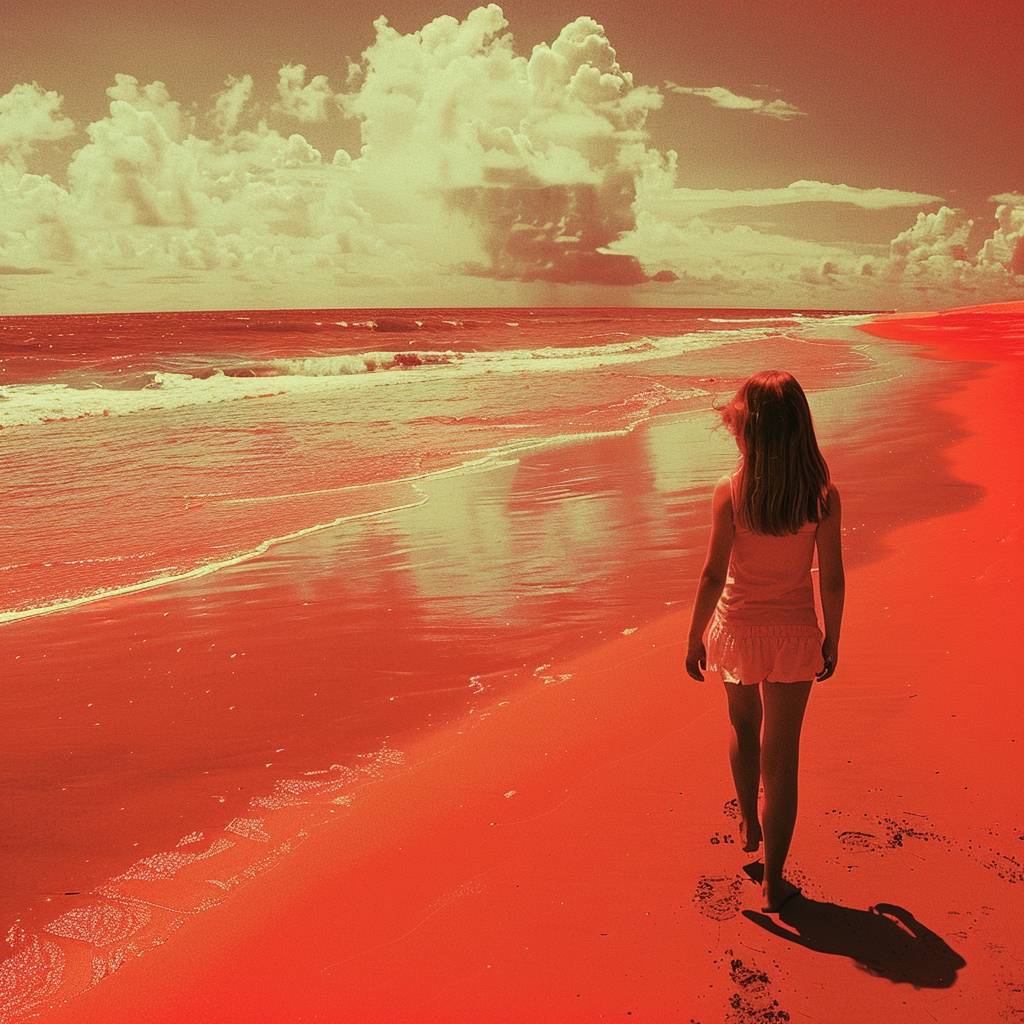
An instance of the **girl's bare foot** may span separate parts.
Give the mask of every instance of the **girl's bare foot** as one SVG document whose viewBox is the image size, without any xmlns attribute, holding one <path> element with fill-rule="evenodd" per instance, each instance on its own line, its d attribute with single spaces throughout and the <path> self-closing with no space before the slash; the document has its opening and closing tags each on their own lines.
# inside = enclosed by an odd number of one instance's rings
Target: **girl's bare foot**
<svg viewBox="0 0 1024 1024">
<path fill-rule="evenodd" d="M 778 882 L 770 885 L 766 881 L 762 886 L 763 904 L 761 910 L 766 913 L 777 913 L 788 899 L 801 892 L 800 888 L 783 878 Z"/>
<path fill-rule="evenodd" d="M 740 836 L 743 842 L 743 850 L 747 852 L 753 852 L 758 849 L 762 839 L 762 829 L 756 817 L 751 823 L 747 823 L 741 816 L 739 826 Z"/>
</svg>

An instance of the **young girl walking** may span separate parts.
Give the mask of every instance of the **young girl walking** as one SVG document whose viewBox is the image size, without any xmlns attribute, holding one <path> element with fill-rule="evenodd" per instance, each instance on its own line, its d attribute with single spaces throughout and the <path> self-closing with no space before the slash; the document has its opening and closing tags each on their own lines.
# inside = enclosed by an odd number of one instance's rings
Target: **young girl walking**
<svg viewBox="0 0 1024 1024">
<path fill-rule="evenodd" d="M 685 665 L 689 676 L 703 682 L 702 669 L 720 673 L 727 694 L 731 731 L 729 753 L 738 802 L 743 850 L 753 853 L 764 839 L 763 912 L 774 913 L 801 890 L 782 876 L 797 816 L 799 740 L 805 709 L 813 682 L 826 680 L 836 669 L 845 590 L 841 542 L 841 500 L 816 441 L 811 413 L 803 389 L 790 373 L 768 369 L 746 379 L 728 404 L 718 411 L 741 452 L 736 471 L 718 481 L 713 496 L 711 537 L 692 612 Z M 824 635 L 817 622 L 810 568 L 817 547 Z M 763 830 L 757 813 L 760 780 L 764 779 Z"/>
</svg>

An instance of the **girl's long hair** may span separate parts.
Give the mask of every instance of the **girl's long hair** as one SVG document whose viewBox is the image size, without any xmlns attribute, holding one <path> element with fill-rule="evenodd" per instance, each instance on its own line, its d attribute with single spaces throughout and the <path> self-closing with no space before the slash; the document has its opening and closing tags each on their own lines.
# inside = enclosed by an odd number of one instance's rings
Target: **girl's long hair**
<svg viewBox="0 0 1024 1024">
<path fill-rule="evenodd" d="M 801 386 L 789 372 L 777 370 L 766 370 L 754 374 L 745 380 L 731 400 L 723 407 L 714 406 L 728 430 L 742 442 L 743 459 L 737 483 L 737 507 L 733 509 L 736 520 L 755 533 L 781 535 L 795 533 L 808 521 L 819 522 L 828 512 L 829 469 L 817 443 L 810 409 Z"/>
</svg>

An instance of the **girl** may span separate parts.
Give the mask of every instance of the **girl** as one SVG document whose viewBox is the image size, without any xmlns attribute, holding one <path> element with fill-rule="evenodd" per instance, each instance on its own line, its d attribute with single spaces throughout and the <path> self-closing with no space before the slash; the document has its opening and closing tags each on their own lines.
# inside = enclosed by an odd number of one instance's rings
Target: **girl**
<svg viewBox="0 0 1024 1024">
<path fill-rule="evenodd" d="M 758 818 L 759 782 L 764 779 L 763 832 L 764 843 L 763 910 L 773 914 L 800 889 L 782 876 L 796 819 L 799 740 L 805 708 L 814 679 L 824 681 L 836 670 L 845 585 L 841 546 L 841 499 L 817 444 L 810 409 L 800 384 L 786 371 L 765 370 L 746 379 L 726 407 L 717 410 L 742 454 L 735 472 L 718 480 L 712 502 L 713 521 L 709 549 L 694 603 L 685 665 L 690 676 L 703 682 L 702 668 L 719 672 L 726 687 L 731 725 L 730 761 L 737 794 L 744 851 L 756 851 L 763 835 Z M 816 617 L 810 570 L 815 545 L 818 553 L 820 595 L 825 627 L 823 636 Z M 710 618 L 707 646 L 702 639 Z"/>
</svg>

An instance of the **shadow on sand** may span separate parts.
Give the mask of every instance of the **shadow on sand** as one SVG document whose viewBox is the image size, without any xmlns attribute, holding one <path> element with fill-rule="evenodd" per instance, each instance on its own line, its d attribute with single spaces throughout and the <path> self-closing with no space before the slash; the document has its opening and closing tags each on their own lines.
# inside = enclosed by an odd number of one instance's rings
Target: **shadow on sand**
<svg viewBox="0 0 1024 1024">
<path fill-rule="evenodd" d="M 939 936 L 921 923 L 905 908 L 889 903 L 878 903 L 863 911 L 808 898 L 799 892 L 786 901 L 776 917 L 749 910 L 742 911 L 744 916 L 768 932 L 817 952 L 848 957 L 859 968 L 870 974 L 919 988 L 949 988 L 955 984 L 958 972 L 967 962 Z M 754 862 L 744 866 L 744 870 L 759 886 L 763 878 L 763 863 Z"/>
</svg>

